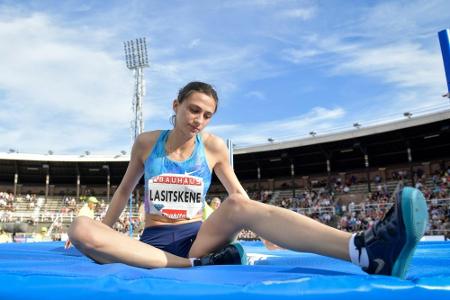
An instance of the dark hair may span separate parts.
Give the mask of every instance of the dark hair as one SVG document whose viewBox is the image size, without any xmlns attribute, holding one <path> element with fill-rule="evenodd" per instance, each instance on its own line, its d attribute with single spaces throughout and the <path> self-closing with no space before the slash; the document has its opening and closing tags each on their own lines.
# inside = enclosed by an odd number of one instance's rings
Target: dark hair
<svg viewBox="0 0 450 300">
<path fill-rule="evenodd" d="M 209 84 L 202 82 L 195 81 L 189 83 L 181 89 L 179 91 L 177 99 L 180 104 L 193 93 L 195 92 L 199 92 L 207 95 L 213 98 L 215 101 L 216 106 L 214 112 L 216 112 L 217 111 L 219 99 L 218 98 L 217 93 L 213 87 Z"/>
</svg>

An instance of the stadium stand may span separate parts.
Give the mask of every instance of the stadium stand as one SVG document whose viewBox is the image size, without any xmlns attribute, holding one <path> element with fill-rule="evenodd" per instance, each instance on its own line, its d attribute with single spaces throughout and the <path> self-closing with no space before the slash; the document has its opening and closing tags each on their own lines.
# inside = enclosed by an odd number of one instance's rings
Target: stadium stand
<svg viewBox="0 0 450 300">
<path fill-rule="evenodd" d="M 252 199 L 288 208 L 344 230 L 353 231 L 371 226 L 391 204 L 390 197 L 399 183 L 418 187 L 423 191 L 429 202 L 430 222 L 427 234 L 448 237 L 450 228 L 449 217 L 450 193 L 448 187 L 450 179 L 450 112 L 446 111 L 331 135 L 318 135 L 310 138 L 234 149 L 234 167 L 238 177 Z M 29 240 L 44 227 L 48 228 L 48 238 L 55 240 L 64 239 L 65 232 L 87 196 L 95 196 L 102 202 L 98 205 L 97 218 L 102 218 L 112 195 L 119 184 L 126 169 L 129 157 L 125 155 L 107 156 L 85 155 L 46 155 L 11 153 L 0 153 L 0 223 L 4 226 L 15 223 L 27 224 L 26 232 L 15 233 L 17 241 Z M 141 228 L 139 212 L 143 193 L 142 179 L 133 194 L 132 223 L 136 235 Z M 207 198 L 218 196 L 224 199 L 226 192 L 215 177 Z M 127 207 L 115 228 L 123 233 L 128 232 L 130 225 Z M 247 239 L 258 238 L 253 234 L 245 230 L 240 237 Z"/>
</svg>

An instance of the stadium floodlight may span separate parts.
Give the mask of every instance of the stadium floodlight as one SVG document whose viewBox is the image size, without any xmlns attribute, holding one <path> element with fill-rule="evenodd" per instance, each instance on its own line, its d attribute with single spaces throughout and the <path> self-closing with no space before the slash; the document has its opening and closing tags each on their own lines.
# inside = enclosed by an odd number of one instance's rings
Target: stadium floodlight
<svg viewBox="0 0 450 300">
<path fill-rule="evenodd" d="M 133 71 L 135 79 L 134 86 L 134 93 L 132 103 L 133 120 L 131 121 L 132 141 L 133 142 L 139 134 L 143 132 L 143 123 L 142 104 L 145 93 L 144 68 L 149 66 L 147 51 L 146 38 L 137 38 L 137 39 L 124 42 L 125 60 L 127 68 Z"/>
<path fill-rule="evenodd" d="M 126 155 L 127 152 L 125 150 L 121 150 L 120 152 L 122 155 Z"/>
<path fill-rule="evenodd" d="M 48 155 L 52 155 L 55 153 L 51 150 L 48 150 Z"/>
<path fill-rule="evenodd" d="M 90 155 L 90 151 L 86 151 L 84 152 L 86 156 Z"/>
<path fill-rule="evenodd" d="M 147 67 L 149 66 L 148 58 L 146 41 L 145 37 L 143 38 L 139 38 L 135 40 L 132 40 L 124 42 L 125 58 L 127 67 L 131 70 Z"/>
<path fill-rule="evenodd" d="M 272 138 L 268 138 L 267 141 L 271 143 L 275 142 L 274 141 L 274 139 Z"/>
<path fill-rule="evenodd" d="M 314 137 L 318 134 L 314 131 L 311 131 L 309 134 L 313 137 Z"/>
<path fill-rule="evenodd" d="M 404 112 L 403 116 L 404 114 L 404 118 L 405 117 L 409 119 L 411 118 L 413 114 L 409 112 Z"/>
<path fill-rule="evenodd" d="M 353 128 L 354 127 L 358 129 L 361 127 L 361 126 L 362 125 L 357 122 L 353 124 Z"/>
</svg>

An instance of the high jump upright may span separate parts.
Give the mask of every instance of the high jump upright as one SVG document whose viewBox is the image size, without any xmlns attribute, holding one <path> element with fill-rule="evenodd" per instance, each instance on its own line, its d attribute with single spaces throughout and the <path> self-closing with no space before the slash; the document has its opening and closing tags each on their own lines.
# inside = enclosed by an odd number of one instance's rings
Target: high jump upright
<svg viewBox="0 0 450 300">
<path fill-rule="evenodd" d="M 450 29 L 446 29 L 439 32 L 438 35 L 441 49 L 444 65 L 446 77 L 447 87 L 447 93 L 442 96 L 445 97 L 450 98 L 450 41 L 449 39 Z"/>
</svg>

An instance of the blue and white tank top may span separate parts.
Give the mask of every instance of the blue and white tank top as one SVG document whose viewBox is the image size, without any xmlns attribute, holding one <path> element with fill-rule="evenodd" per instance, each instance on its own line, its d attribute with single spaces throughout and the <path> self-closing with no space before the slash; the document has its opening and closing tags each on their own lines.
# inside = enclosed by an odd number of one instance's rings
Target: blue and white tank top
<svg viewBox="0 0 450 300">
<path fill-rule="evenodd" d="M 155 144 L 151 153 L 146 160 L 144 164 L 145 192 L 145 213 L 163 216 L 173 219 L 190 219 L 201 216 L 205 203 L 205 197 L 211 182 L 211 172 L 208 165 L 205 153 L 204 145 L 200 134 L 196 135 L 194 148 L 193 152 L 189 158 L 181 162 L 172 160 L 166 155 L 165 146 L 170 130 L 162 131 Z"/>
</svg>

